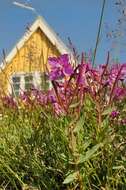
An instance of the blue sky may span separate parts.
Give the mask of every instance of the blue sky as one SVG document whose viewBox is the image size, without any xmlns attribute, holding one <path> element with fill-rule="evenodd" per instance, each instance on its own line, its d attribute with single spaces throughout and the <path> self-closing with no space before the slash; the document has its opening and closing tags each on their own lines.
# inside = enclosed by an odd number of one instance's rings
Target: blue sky
<svg viewBox="0 0 126 190">
<path fill-rule="evenodd" d="M 61 38 L 67 45 L 68 42 L 67 40 L 69 36 L 74 44 L 79 52 L 86 51 L 88 52 L 92 47 L 92 50 L 95 46 L 96 37 L 101 9 L 102 4 L 102 0 L 31 0 L 33 7 L 37 10 L 39 14 L 43 16 L 51 27 L 58 33 Z M 1 0 L 0 5 L 0 21 L 1 25 L 0 34 L 0 55 L 2 55 L 2 51 L 3 47 L 8 53 L 11 49 L 22 36 L 28 23 L 32 23 L 35 19 L 36 16 L 29 10 L 22 9 L 13 5 L 11 0 Z M 111 48 L 111 42 L 108 42 L 105 36 L 105 23 L 107 23 L 111 26 L 114 26 L 116 22 L 118 14 L 114 4 L 115 0 L 108 0 L 105 9 L 102 34 L 101 33 L 99 49 L 98 47 L 97 60 L 96 58 L 97 63 L 104 63 L 106 58 L 107 51 Z M 120 56 L 119 52 L 117 52 L 117 56 L 122 60 L 126 60 L 126 56 Z M 23 2 L 26 0 L 17 0 Z"/>
</svg>

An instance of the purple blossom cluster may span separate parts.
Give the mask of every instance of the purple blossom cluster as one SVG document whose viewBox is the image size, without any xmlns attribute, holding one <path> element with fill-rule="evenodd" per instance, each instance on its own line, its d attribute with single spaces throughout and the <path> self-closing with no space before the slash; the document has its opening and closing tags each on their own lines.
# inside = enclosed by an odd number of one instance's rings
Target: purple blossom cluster
<svg viewBox="0 0 126 190">
<path fill-rule="evenodd" d="M 113 110 L 110 115 L 112 119 L 117 118 L 119 115 L 119 111 Z"/>
<path fill-rule="evenodd" d="M 86 94 L 89 94 L 95 102 L 100 101 L 104 108 L 104 106 L 112 106 L 115 102 L 124 100 L 126 96 L 126 88 L 125 84 L 126 80 L 126 64 L 109 64 L 109 59 L 106 64 L 98 66 L 94 68 L 89 60 L 86 62 L 82 54 L 82 57 L 81 62 L 75 67 L 73 67 L 69 60 L 69 56 L 65 54 L 66 55 L 63 55 L 58 58 L 49 58 L 49 62 L 50 68 L 49 77 L 52 82 L 54 91 L 53 90 L 54 94 L 53 97 L 55 97 L 55 103 L 57 103 L 60 107 L 60 111 L 68 113 L 69 109 L 71 105 L 78 102 L 78 108 L 81 108 L 82 105 Z M 111 115 L 113 117 L 115 117 L 119 115 L 118 110 L 117 112 L 113 111 Z M 57 109 L 56 107 L 55 110 Z"/>
<path fill-rule="evenodd" d="M 10 108 L 13 109 L 17 109 L 18 105 L 15 99 L 11 96 L 6 96 L 2 97 L 2 102 L 4 107 Z"/>
<path fill-rule="evenodd" d="M 50 70 L 50 74 L 49 76 L 50 80 L 59 80 L 64 78 L 65 77 L 70 76 L 73 72 L 73 68 L 71 64 L 70 63 L 69 56 L 67 54 L 63 54 L 65 55 L 62 55 L 59 57 L 58 58 L 54 57 L 49 58 L 48 62 L 49 60 Z"/>
<path fill-rule="evenodd" d="M 86 96 L 89 95 L 96 104 L 100 104 L 103 108 L 109 106 L 111 107 L 116 104 L 116 102 L 125 100 L 126 94 L 126 64 L 114 64 L 110 65 L 108 60 L 106 64 L 95 67 L 92 66 L 91 61 L 85 61 L 83 54 L 81 60 L 75 68 L 72 64 L 73 62 L 67 54 L 65 54 L 58 57 L 50 57 L 48 62 L 49 66 L 49 73 L 48 73 L 50 81 L 52 84 L 52 88 L 46 91 L 41 91 L 37 89 L 33 89 L 29 92 L 25 92 L 19 96 L 20 101 L 26 106 L 33 106 L 37 105 L 45 107 L 52 106 L 53 110 L 56 115 L 67 114 L 72 111 L 71 110 L 74 106 L 74 111 L 78 112 L 80 111 Z M 4 105 L 15 108 L 17 106 L 15 100 L 11 97 L 6 97 L 3 99 Z M 115 118 L 119 116 L 119 110 L 113 110 L 111 114 L 111 118 Z"/>
</svg>

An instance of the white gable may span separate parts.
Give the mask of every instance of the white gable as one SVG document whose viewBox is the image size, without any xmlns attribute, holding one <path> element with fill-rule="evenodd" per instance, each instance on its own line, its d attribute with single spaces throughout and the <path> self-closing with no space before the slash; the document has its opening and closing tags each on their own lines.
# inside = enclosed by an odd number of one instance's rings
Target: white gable
<svg viewBox="0 0 126 190">
<path fill-rule="evenodd" d="M 63 54 L 67 53 L 71 55 L 72 55 L 71 51 L 70 51 L 58 36 L 53 30 L 47 23 L 44 19 L 44 18 L 39 16 L 35 22 L 33 23 L 29 29 L 29 32 L 22 37 L 20 41 L 19 41 L 8 55 L 5 60 L 6 63 L 8 63 L 14 58 L 17 53 L 17 49 L 20 50 L 23 46 L 24 44 L 39 27 L 42 31 L 47 37 L 54 46 L 56 46 L 56 47 L 61 54 Z M 0 66 L 1 69 L 4 69 L 5 65 L 6 64 L 2 62 Z"/>
</svg>

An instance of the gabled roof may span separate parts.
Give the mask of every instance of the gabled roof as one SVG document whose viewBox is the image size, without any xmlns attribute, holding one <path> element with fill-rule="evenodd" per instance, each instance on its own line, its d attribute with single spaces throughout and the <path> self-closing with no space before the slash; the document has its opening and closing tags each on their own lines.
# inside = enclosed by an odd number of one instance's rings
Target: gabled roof
<svg viewBox="0 0 126 190">
<path fill-rule="evenodd" d="M 12 62 L 11 61 L 15 56 L 17 54 L 17 50 L 20 50 L 23 46 L 25 43 L 38 28 L 40 28 L 45 35 L 46 35 L 49 40 L 57 49 L 61 54 L 65 54 L 66 53 L 71 54 L 71 51 L 67 47 L 62 41 L 59 37 L 47 23 L 43 17 L 41 16 L 39 16 L 31 26 L 29 29 L 29 33 L 28 31 L 27 36 L 25 33 L 24 35 L 19 41 L 8 55 L 5 60 L 6 63 Z M 3 61 L 0 66 L 1 69 L 5 69 L 4 68 L 6 64 Z"/>
</svg>

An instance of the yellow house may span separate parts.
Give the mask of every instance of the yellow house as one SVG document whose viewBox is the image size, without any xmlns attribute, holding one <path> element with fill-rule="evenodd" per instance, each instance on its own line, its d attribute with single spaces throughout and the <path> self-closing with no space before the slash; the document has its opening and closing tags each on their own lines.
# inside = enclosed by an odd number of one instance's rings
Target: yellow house
<svg viewBox="0 0 126 190">
<path fill-rule="evenodd" d="M 34 23 L 28 29 L 25 33 L 23 37 L 21 39 L 15 46 L 6 58 L 5 58 L 0 66 L 0 87 L 3 92 L 6 93 L 18 95 L 21 91 L 23 91 L 27 90 L 33 85 L 38 88 L 43 88 L 44 82 L 46 75 L 48 64 L 47 65 L 49 55 L 50 56 L 58 56 L 65 53 L 71 54 L 70 50 L 68 49 L 58 36 L 51 28 L 42 17 L 38 17 Z"/>
</svg>

